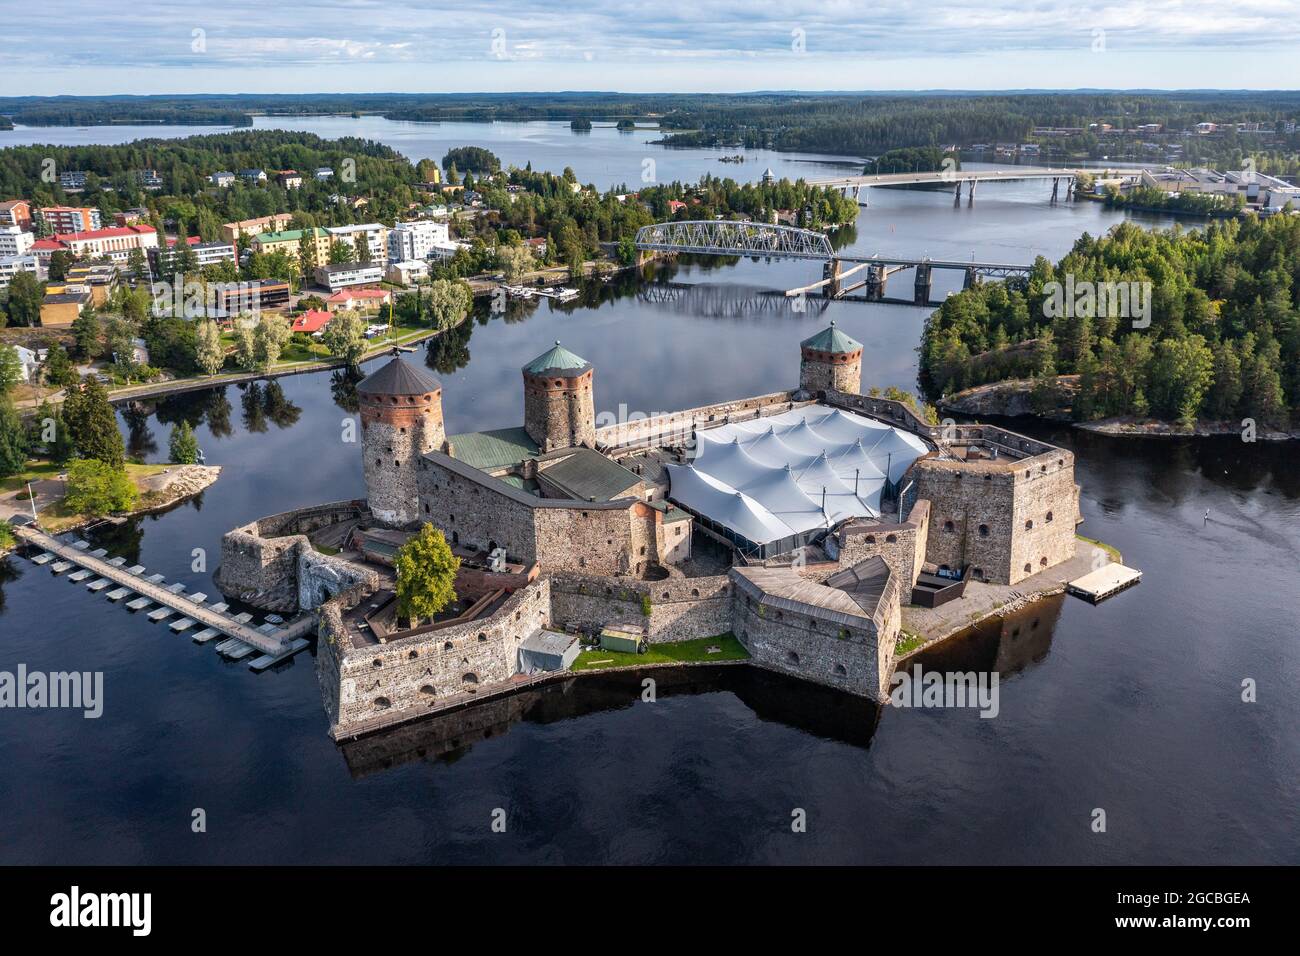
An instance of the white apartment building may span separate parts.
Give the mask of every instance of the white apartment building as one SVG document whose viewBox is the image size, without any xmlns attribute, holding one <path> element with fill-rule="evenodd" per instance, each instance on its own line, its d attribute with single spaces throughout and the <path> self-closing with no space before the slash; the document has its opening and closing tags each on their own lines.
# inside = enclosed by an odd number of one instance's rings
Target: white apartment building
<svg viewBox="0 0 1300 956">
<path fill-rule="evenodd" d="M 386 261 L 388 253 L 388 228 L 380 223 L 368 223 L 345 226 L 328 227 L 326 231 L 331 235 L 331 243 L 338 241 L 353 247 L 358 235 L 364 235 L 371 261 L 382 263 Z"/>
<path fill-rule="evenodd" d="M 388 259 L 399 262 L 425 259 L 430 257 L 437 244 L 450 242 L 449 227 L 446 222 L 437 222 L 426 220 L 419 220 L 408 222 L 398 222 L 388 234 Z"/>
<path fill-rule="evenodd" d="M 7 226 L 0 226 L 0 258 L 16 257 L 26 255 L 33 246 L 35 238 L 32 234 L 24 231 L 17 224 Z"/>
<path fill-rule="evenodd" d="M 41 266 L 40 260 L 34 255 L 22 255 L 20 256 L 0 257 L 0 290 L 6 289 L 14 275 L 21 271 L 31 272 L 38 280 L 44 279 L 44 271 Z"/>
<path fill-rule="evenodd" d="M 319 267 L 314 271 L 317 284 L 326 288 L 332 293 L 353 286 L 369 284 L 377 284 L 383 281 L 385 272 L 382 259 L 377 262 L 368 263 L 362 262 L 353 262 Z"/>
</svg>

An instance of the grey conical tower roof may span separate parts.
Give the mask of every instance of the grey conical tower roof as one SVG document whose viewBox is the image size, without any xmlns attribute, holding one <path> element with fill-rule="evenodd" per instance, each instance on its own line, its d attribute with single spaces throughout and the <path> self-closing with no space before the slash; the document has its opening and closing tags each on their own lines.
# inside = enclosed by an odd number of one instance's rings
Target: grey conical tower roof
<svg viewBox="0 0 1300 956">
<path fill-rule="evenodd" d="M 432 392 L 441 388 L 440 382 L 427 372 L 397 356 L 358 384 L 356 389 L 359 393 L 379 395 L 420 395 Z"/>
</svg>

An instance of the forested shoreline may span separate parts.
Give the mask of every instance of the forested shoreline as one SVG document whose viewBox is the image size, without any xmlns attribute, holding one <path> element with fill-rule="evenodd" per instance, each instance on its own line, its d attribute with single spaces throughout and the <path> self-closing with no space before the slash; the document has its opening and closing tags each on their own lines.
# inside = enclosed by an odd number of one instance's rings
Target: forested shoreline
<svg viewBox="0 0 1300 956">
<path fill-rule="evenodd" d="M 956 293 L 928 318 L 922 341 L 921 379 L 928 396 L 936 397 L 985 383 L 1032 377 L 1034 411 L 1050 415 L 1066 400 L 1056 387 L 1057 375 L 1078 374 L 1078 388 L 1070 403 L 1070 414 L 1077 421 L 1123 416 L 1192 423 L 1250 418 L 1268 426 L 1283 426 L 1300 416 L 1300 217 L 1278 216 L 1215 222 L 1198 231 L 1148 231 L 1126 222 L 1102 237 L 1081 236 L 1069 254 L 1055 265 L 1040 256 L 1023 288 L 1000 282 Z M 1119 287 L 1131 291 L 1130 308 L 1117 315 L 1103 292 Z M 1134 309 L 1131 305 L 1149 294 L 1149 309 Z M 1061 287 L 1075 292 L 1062 310 Z"/>
</svg>

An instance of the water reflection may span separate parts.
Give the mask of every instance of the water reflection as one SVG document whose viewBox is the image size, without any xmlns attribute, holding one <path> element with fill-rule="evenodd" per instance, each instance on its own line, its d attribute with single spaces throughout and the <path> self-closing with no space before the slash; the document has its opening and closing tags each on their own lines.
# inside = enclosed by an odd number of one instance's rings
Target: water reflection
<svg viewBox="0 0 1300 956">
<path fill-rule="evenodd" d="M 331 396 L 336 406 L 349 413 L 356 413 L 359 409 L 356 385 L 365 378 L 365 373 L 356 366 L 349 365 L 335 370 L 330 374 L 329 380 Z"/>
<path fill-rule="evenodd" d="M 242 391 L 241 404 L 245 429 L 253 434 L 266 432 L 268 422 L 282 429 L 289 428 L 297 422 L 302 412 L 301 408 L 286 397 L 282 386 L 278 380 L 258 381 L 238 386 Z"/>
<path fill-rule="evenodd" d="M 1066 596 L 1061 594 L 983 622 L 929 650 L 923 651 L 905 665 L 909 671 L 913 664 L 920 664 L 923 671 L 998 673 L 1003 679 L 1045 661 L 1050 649 L 1053 636 Z"/>
<path fill-rule="evenodd" d="M 645 672 L 625 672 L 574 677 L 478 704 L 456 712 L 431 717 L 339 745 L 352 778 L 357 779 L 415 761 L 455 763 L 475 744 L 504 734 L 522 722 L 549 724 L 640 705 Z M 666 698 L 719 693 L 731 693 L 762 719 L 785 725 L 815 736 L 868 748 L 880 719 L 881 708 L 868 700 L 747 666 L 656 668 L 652 673 L 657 697 Z"/>
</svg>

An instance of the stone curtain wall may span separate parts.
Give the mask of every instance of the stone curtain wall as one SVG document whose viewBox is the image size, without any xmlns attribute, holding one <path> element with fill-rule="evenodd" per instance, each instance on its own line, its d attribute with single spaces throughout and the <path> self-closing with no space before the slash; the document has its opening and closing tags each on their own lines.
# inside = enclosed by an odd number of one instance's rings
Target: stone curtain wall
<svg viewBox="0 0 1300 956">
<path fill-rule="evenodd" d="M 846 627 L 810 614 L 776 608 L 762 603 L 762 591 L 750 582 L 738 578 L 734 598 L 735 634 L 759 666 L 879 701 L 887 700 L 889 679 L 893 669 L 894 651 L 900 627 L 899 588 L 897 576 L 892 577 L 882 605 L 881 624 L 864 618 L 860 625 Z"/>
<path fill-rule="evenodd" d="M 1074 479 L 1073 457 L 1071 453 L 1059 450 L 1054 453 L 1039 456 L 1017 470 L 1014 516 L 1012 520 L 1011 584 L 1074 557 L 1076 543 L 1075 532 L 1078 519 L 1078 488 Z"/>
<path fill-rule="evenodd" d="M 734 587 L 729 574 L 695 578 L 674 577 L 661 581 L 616 581 L 601 577 L 565 573 L 551 578 L 552 615 L 556 626 L 576 625 L 585 629 L 618 623 L 638 624 L 647 627 L 647 638 L 651 643 L 687 640 L 718 635 L 733 630 L 731 593 Z M 643 598 L 650 600 L 650 617 L 645 617 Z"/>
<path fill-rule="evenodd" d="M 497 612 L 486 618 L 381 645 L 354 648 L 342 627 L 341 609 L 333 601 L 322 614 L 321 634 L 329 653 L 318 654 L 318 674 L 328 699 L 337 687 L 337 705 L 332 717 L 335 734 L 364 726 L 367 722 L 408 719 L 450 703 L 473 701 L 475 693 L 499 689 L 517 672 L 518 647 L 523 640 L 550 622 L 550 587 L 547 579 L 539 579 L 513 594 Z"/>
<path fill-rule="evenodd" d="M 226 533 L 222 539 L 221 564 L 213 578 L 222 592 L 256 607 L 279 612 L 298 611 L 298 556 L 301 549 L 312 550 L 307 535 L 321 527 L 362 516 L 366 510 L 366 501 L 352 500 L 319 505 L 266 517 Z"/>
<path fill-rule="evenodd" d="M 705 406 L 612 424 L 595 430 L 595 438 L 597 445 L 611 448 L 648 442 L 657 443 L 674 436 L 688 437 L 695 428 L 723 424 L 729 420 L 741 421 L 763 416 L 779 414 L 792 408 L 791 392 L 785 391 Z"/>
<path fill-rule="evenodd" d="M 297 605 L 299 610 L 315 610 L 335 596 L 358 586 L 372 592 L 380 587 L 380 577 L 373 569 L 350 561 L 317 552 L 304 538 L 297 548 Z"/>
<path fill-rule="evenodd" d="M 888 563 L 891 569 L 905 584 L 910 598 L 910 589 L 915 583 L 926 557 L 928 535 L 933 532 L 930 526 L 930 501 L 922 499 L 917 501 L 903 523 L 884 521 L 856 521 L 845 525 L 839 530 L 840 550 L 839 567 L 850 567 L 869 557 L 879 555 Z"/>
<path fill-rule="evenodd" d="M 597 574 L 639 574 L 650 565 L 672 560 L 672 526 L 662 524 L 662 513 L 635 499 L 621 499 L 616 502 L 572 502 L 538 498 L 516 491 L 485 475 L 481 481 L 468 467 L 457 468 L 438 460 L 440 456 L 426 455 L 420 466 L 420 520 L 434 523 L 454 545 L 489 551 L 494 547 L 504 547 L 511 558 L 540 564 L 544 572 L 569 571 Z"/>
</svg>

